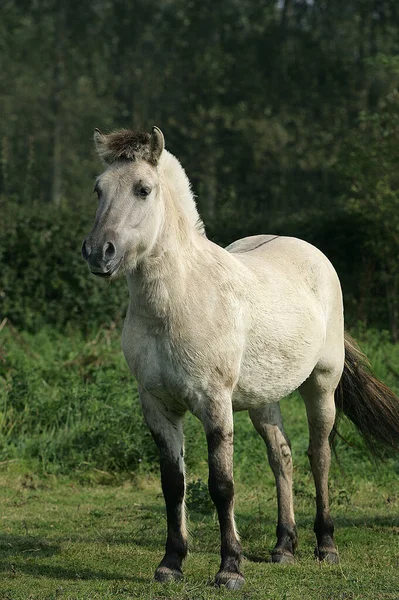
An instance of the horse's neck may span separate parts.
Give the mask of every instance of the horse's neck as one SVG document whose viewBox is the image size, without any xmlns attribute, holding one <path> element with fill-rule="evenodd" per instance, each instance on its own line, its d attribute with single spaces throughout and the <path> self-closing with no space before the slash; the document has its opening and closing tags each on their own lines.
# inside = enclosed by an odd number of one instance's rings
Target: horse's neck
<svg viewBox="0 0 399 600">
<path fill-rule="evenodd" d="M 133 313 L 142 315 L 143 317 L 168 323 L 179 320 L 181 311 L 188 308 L 185 299 L 185 292 L 190 284 L 190 280 L 203 252 L 203 245 L 209 243 L 195 228 L 185 212 L 180 211 L 169 189 L 164 189 L 165 215 L 163 225 L 157 240 L 149 255 L 142 259 L 135 270 L 127 274 L 130 297 L 130 309 Z"/>
</svg>

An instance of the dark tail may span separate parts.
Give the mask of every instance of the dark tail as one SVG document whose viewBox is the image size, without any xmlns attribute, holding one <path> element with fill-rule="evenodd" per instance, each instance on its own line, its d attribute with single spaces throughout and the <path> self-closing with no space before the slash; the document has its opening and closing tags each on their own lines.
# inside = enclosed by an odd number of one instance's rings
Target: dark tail
<svg viewBox="0 0 399 600">
<path fill-rule="evenodd" d="M 354 340 L 345 332 L 345 363 L 342 378 L 335 392 L 335 402 L 337 410 L 345 414 L 354 424 L 364 439 L 370 451 L 378 458 L 383 458 L 393 451 L 399 451 L 399 400 L 393 392 L 373 375 L 368 359 L 361 351 Z"/>
</svg>

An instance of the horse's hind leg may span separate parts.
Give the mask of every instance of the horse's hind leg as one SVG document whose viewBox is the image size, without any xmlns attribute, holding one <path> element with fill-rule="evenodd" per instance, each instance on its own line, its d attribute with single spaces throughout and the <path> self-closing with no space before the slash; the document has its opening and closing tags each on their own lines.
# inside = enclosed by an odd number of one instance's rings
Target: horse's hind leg
<svg viewBox="0 0 399 600">
<path fill-rule="evenodd" d="M 338 554 L 333 538 L 334 526 L 330 514 L 328 492 L 328 477 L 331 459 L 331 452 L 329 442 L 329 437 L 335 421 L 335 407 L 334 398 L 335 380 L 331 381 L 331 375 L 327 372 L 316 368 L 308 380 L 299 389 L 305 403 L 309 427 L 309 445 L 308 454 L 316 488 L 316 505 L 317 509 L 314 529 L 317 540 L 315 555 L 319 560 L 335 563 L 339 561 Z"/>
<path fill-rule="evenodd" d="M 279 404 L 270 404 L 258 409 L 249 410 L 250 417 L 256 429 L 266 443 L 269 461 L 276 480 L 278 507 L 277 543 L 272 551 L 272 562 L 289 563 L 294 561 L 294 553 L 297 543 L 297 533 L 294 516 L 292 486 L 292 476 L 293 470 L 290 443 L 285 433 L 283 426 L 281 412 Z"/>
</svg>

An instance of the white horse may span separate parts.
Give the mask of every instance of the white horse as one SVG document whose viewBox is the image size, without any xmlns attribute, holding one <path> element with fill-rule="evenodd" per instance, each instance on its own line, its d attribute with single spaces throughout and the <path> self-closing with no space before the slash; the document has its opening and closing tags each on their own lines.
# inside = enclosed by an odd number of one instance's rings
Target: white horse
<svg viewBox="0 0 399 600">
<path fill-rule="evenodd" d="M 122 345 L 128 365 L 138 381 L 143 414 L 160 452 L 161 478 L 167 513 L 166 553 L 154 575 L 159 582 L 182 577 L 182 562 L 187 552 L 184 500 L 183 418 L 187 409 L 202 421 L 207 438 L 209 463 L 209 489 L 219 516 L 221 539 L 221 565 L 216 577 L 216 584 L 238 589 L 245 582 L 240 570 L 241 548 L 234 521 L 233 444 L 233 410 L 248 410 L 255 427 L 266 443 L 270 464 L 276 480 L 278 503 L 277 542 L 272 552 L 273 562 L 292 562 L 297 541 L 292 492 L 292 461 L 289 441 L 284 431 L 278 401 L 298 388 L 305 403 L 310 431 L 309 456 L 316 489 L 316 558 L 336 563 L 338 559 L 328 501 L 329 437 L 334 425 L 337 404 L 354 422 L 372 445 L 373 440 L 397 449 L 399 437 L 399 404 L 392 392 L 371 375 L 360 352 L 344 333 L 342 295 L 337 274 L 328 259 L 317 249 L 304 241 L 288 237 L 260 236 L 244 238 L 223 249 L 206 238 L 186 174 L 177 159 L 164 149 L 164 137 L 156 126 L 150 134 L 125 130 L 107 135 L 95 130 L 96 149 L 108 168 L 95 182 L 99 203 L 94 227 L 81 250 L 93 274 L 111 279 L 124 270 L 128 282 L 130 301 L 124 325 Z"/>
</svg>

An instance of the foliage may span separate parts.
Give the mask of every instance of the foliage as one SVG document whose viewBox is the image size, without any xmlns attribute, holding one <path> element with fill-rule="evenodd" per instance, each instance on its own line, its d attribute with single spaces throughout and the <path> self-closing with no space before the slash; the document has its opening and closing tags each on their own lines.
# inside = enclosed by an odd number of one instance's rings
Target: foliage
<svg viewBox="0 0 399 600">
<path fill-rule="evenodd" d="M 136 389 L 121 355 L 119 340 L 111 331 L 100 329 L 96 337 L 89 342 L 85 342 L 82 337 L 66 338 L 48 329 L 32 338 L 20 335 L 12 328 L 6 332 L 1 348 L 3 353 L 0 371 L 2 379 L 0 421 L 1 425 L 0 456 L 5 459 L 16 457 L 31 460 L 44 472 L 84 472 L 95 467 L 107 471 L 136 471 L 142 462 L 151 465 L 158 457 L 150 434 L 142 422 Z"/>
<path fill-rule="evenodd" d="M 0 262 L 2 266 L 0 278 L 0 318 L 7 317 L 16 327 L 38 331 L 46 324 L 62 328 L 68 323 L 73 324 L 86 331 L 115 319 L 119 321 L 124 313 L 127 302 L 127 288 L 123 280 L 109 284 L 90 275 L 80 253 L 81 243 L 90 230 L 94 217 L 49 205 L 34 204 L 32 208 L 14 203 L 10 203 L 2 207 L 3 225 L 0 229 Z"/>
<path fill-rule="evenodd" d="M 214 510 L 214 505 L 210 497 L 207 484 L 200 478 L 199 479 L 191 481 L 187 484 L 186 495 L 186 504 L 189 511 L 198 512 L 196 513 L 212 514 Z"/>
<path fill-rule="evenodd" d="M 106 131 L 122 127 L 150 128 L 155 122 L 165 132 L 168 148 L 180 158 L 193 184 L 210 237 L 223 244 L 252 233 L 290 233 L 317 243 L 328 252 L 343 279 L 348 316 L 390 330 L 393 338 L 398 338 L 398 285 L 394 270 L 399 248 L 395 228 L 397 209 L 397 139 L 398 39 L 399 13 L 394 0 L 338 0 L 334 2 L 290 0 L 268 2 L 227 0 L 217 5 L 209 0 L 99 0 L 95 2 L 8 0 L 0 4 L 0 195 L 4 203 L 16 200 L 14 219 L 19 220 L 20 206 L 33 211 L 51 203 L 75 215 L 94 213 L 89 200 L 94 178 L 100 167 L 94 155 L 91 137 L 95 126 Z M 51 213 L 59 248 L 40 260 L 26 238 L 28 229 L 20 236 L 31 256 L 32 300 L 23 305 L 18 281 L 21 262 L 6 251 L 8 229 L 13 227 L 1 220 L 0 290 L 5 276 L 9 300 L 0 298 L 0 312 L 22 327 L 39 328 L 43 322 L 62 324 L 69 315 L 75 323 L 91 314 L 95 323 L 102 322 L 99 310 L 73 305 L 67 287 L 77 302 L 100 302 L 99 283 L 78 283 L 70 271 L 72 240 L 64 236 L 65 213 Z M 42 269 L 57 273 L 55 285 L 38 280 Z M 45 234 L 31 231 L 37 247 L 46 246 Z M 112 315 L 120 297 L 115 290 L 108 296 Z M 64 306 L 52 288 L 63 291 Z M 50 285 L 50 310 L 44 287 Z M 74 266 L 79 260 L 77 242 Z"/>
<path fill-rule="evenodd" d="M 356 219 L 362 219 L 365 226 L 365 232 L 363 244 L 364 252 L 364 269 L 369 276 L 365 286 L 369 293 L 369 303 L 376 302 L 381 304 L 381 299 L 385 297 L 384 305 L 388 308 L 390 330 L 395 341 L 399 340 L 399 271 L 398 267 L 399 253 L 399 179 L 397 168 L 399 157 L 399 95 L 397 91 L 390 94 L 377 112 L 361 112 L 359 129 L 348 137 L 344 146 L 342 163 L 350 188 L 343 200 L 346 213 Z"/>
</svg>

